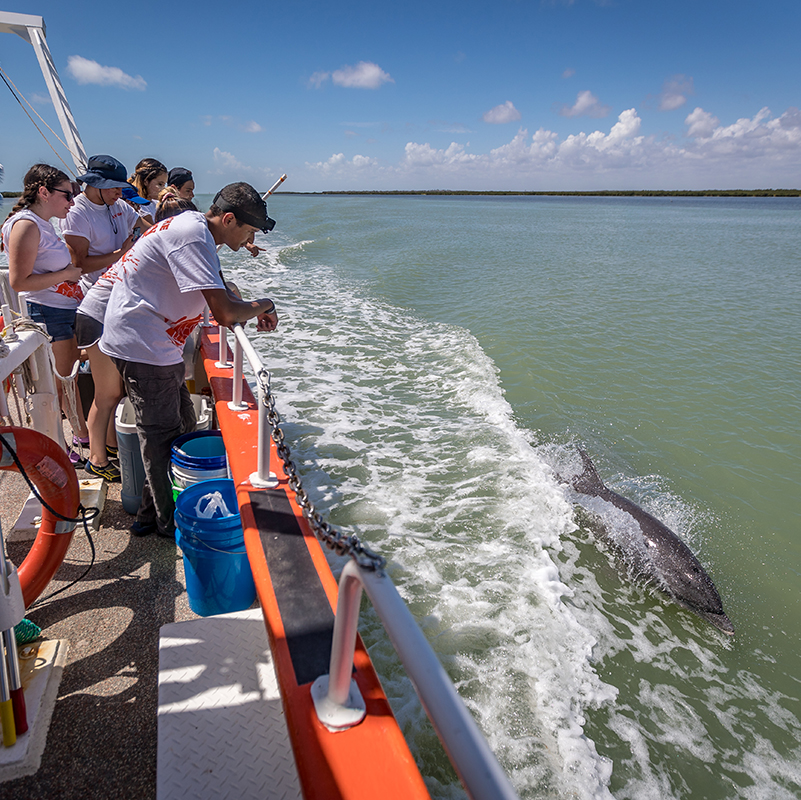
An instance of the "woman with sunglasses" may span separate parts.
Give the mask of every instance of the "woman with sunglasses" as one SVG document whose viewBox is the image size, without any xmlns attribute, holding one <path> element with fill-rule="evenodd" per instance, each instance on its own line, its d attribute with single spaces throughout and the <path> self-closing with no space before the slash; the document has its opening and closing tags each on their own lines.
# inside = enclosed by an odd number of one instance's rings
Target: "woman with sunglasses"
<svg viewBox="0 0 801 800">
<path fill-rule="evenodd" d="M 45 327 L 52 340 L 52 349 L 57 370 L 62 377 L 71 374 L 75 362 L 79 357 L 75 335 L 76 309 L 83 295 L 78 282 L 82 271 L 72 263 L 70 252 L 49 221 L 53 217 L 64 220 L 73 204 L 73 186 L 65 173 L 47 164 L 35 164 L 25 175 L 23 193 L 2 227 L 2 246 L 8 252 L 10 285 L 27 301 L 30 317 Z M 86 438 L 88 434 L 79 396 L 75 395 L 80 429 L 74 432 L 77 437 Z M 63 408 L 64 402 L 61 384 L 57 382 Z"/>
</svg>

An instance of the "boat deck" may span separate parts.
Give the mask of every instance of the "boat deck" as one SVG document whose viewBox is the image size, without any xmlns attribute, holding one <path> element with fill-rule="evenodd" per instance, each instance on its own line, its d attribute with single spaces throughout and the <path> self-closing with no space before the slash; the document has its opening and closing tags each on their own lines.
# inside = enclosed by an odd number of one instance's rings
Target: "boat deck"
<svg viewBox="0 0 801 800">
<path fill-rule="evenodd" d="M 145 799 L 157 797 L 159 634 L 161 626 L 186 620 L 200 620 L 190 609 L 184 583 L 182 556 L 174 542 L 154 536 L 132 537 L 127 530 L 133 519 L 121 506 L 119 484 L 110 485 L 99 531 L 91 531 L 96 553 L 95 565 L 84 579 L 55 597 L 31 607 L 26 617 L 41 627 L 43 638 L 67 641 L 66 660 L 40 766 L 36 773 L 0 784 L 0 795 L 32 800 L 104 797 Z M 65 559 L 43 598 L 81 576 L 91 558 L 91 549 L 80 525 Z M 7 536 L 29 493 L 18 473 L 4 473 L 0 487 L 0 518 Z M 19 565 L 31 543 L 10 541 L 6 543 L 10 558 Z"/>
</svg>

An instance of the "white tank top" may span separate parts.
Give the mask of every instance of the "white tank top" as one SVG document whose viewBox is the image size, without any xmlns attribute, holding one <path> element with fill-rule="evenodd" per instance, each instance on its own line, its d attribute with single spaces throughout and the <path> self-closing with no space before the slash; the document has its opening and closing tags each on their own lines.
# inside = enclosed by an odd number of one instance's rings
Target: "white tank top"
<svg viewBox="0 0 801 800">
<path fill-rule="evenodd" d="M 2 225 L 2 232 L 5 250 L 9 249 L 10 236 L 14 225 L 20 220 L 25 219 L 33 221 L 38 227 L 40 234 L 39 246 L 32 274 L 40 274 L 62 270 L 71 263 L 71 256 L 65 243 L 60 239 L 51 223 L 41 218 L 29 209 L 23 209 L 15 214 Z M 80 284 L 63 282 L 46 289 L 33 292 L 20 292 L 20 296 L 24 297 L 29 302 L 33 302 L 50 307 L 71 309 L 76 308 L 83 296 Z"/>
</svg>

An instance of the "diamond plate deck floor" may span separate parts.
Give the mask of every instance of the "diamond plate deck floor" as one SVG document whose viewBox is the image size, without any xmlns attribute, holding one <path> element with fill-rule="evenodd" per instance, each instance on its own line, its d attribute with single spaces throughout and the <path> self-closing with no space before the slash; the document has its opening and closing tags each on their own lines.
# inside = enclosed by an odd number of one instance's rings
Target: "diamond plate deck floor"
<svg viewBox="0 0 801 800">
<path fill-rule="evenodd" d="M 169 624 L 161 627 L 159 654 L 157 798 L 161 800 L 184 798 L 222 800 L 226 798 L 272 800 L 302 798 L 261 610 L 257 609 Z"/>
</svg>

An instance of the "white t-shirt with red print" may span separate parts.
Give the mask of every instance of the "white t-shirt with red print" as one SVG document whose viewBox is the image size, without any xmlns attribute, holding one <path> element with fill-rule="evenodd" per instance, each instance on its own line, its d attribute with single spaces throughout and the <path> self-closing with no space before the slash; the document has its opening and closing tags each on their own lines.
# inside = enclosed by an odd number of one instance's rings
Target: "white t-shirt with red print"
<svg viewBox="0 0 801 800">
<path fill-rule="evenodd" d="M 119 279 L 116 273 L 122 264 L 122 259 L 108 268 L 94 283 L 85 294 L 78 308 L 79 312 L 103 324 L 107 305 L 114 285 Z"/>
<path fill-rule="evenodd" d="M 23 209 L 5 221 L 2 227 L 4 246 L 8 249 L 13 227 L 20 220 L 29 220 L 34 222 L 39 229 L 40 239 L 32 274 L 40 274 L 59 271 L 71 264 L 71 255 L 66 245 L 58 236 L 52 224 L 28 209 Z M 27 301 L 54 308 L 75 309 L 83 297 L 83 293 L 79 284 L 75 282 L 62 282 L 42 290 L 20 292 L 20 296 L 24 297 Z"/>
<path fill-rule="evenodd" d="M 139 218 L 135 211 L 124 200 L 118 200 L 111 206 L 94 204 L 83 194 L 78 194 L 61 227 L 62 234 L 81 237 L 89 241 L 88 256 L 105 255 L 119 249 L 131 233 Z M 80 279 L 85 294 L 105 270 L 101 269 L 90 273 L 85 273 Z"/>
<path fill-rule="evenodd" d="M 175 365 L 182 361 L 183 345 L 202 318 L 205 302 L 202 291 L 208 289 L 225 289 L 215 244 L 203 213 L 187 211 L 162 221 L 145 233 L 117 264 L 113 277 L 114 284 L 106 310 L 104 332 L 100 342 L 101 351 L 112 357 L 135 362 L 161 366 Z"/>
</svg>

